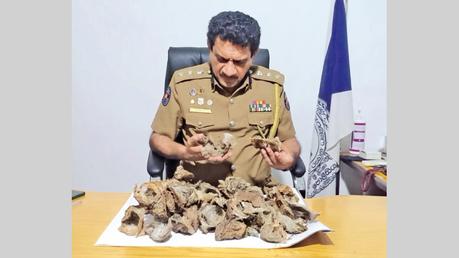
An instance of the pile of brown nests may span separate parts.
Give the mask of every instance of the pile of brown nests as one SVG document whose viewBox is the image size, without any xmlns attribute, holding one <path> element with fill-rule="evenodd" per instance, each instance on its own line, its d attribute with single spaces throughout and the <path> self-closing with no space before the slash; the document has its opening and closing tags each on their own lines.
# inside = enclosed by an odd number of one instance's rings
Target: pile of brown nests
<svg viewBox="0 0 459 258">
<path fill-rule="evenodd" d="M 261 187 L 254 186 L 239 177 L 227 177 L 224 181 L 220 180 L 217 187 L 201 181 L 192 184 L 193 174 L 179 166 L 173 178 L 168 180 L 147 182 L 135 187 L 134 192 L 134 197 L 139 204 L 130 206 L 126 211 L 119 230 L 127 235 L 134 236 L 148 235 L 152 240 L 159 242 L 167 241 L 171 236 L 171 232 L 193 235 L 198 229 L 205 233 L 214 232 L 216 240 L 240 239 L 249 236 L 259 237 L 265 241 L 277 243 L 284 242 L 288 239 L 289 234 L 297 234 L 307 230 L 307 221 L 316 219 L 317 213 L 313 212 L 300 202 L 298 197 L 289 186 L 268 181 Z"/>
</svg>

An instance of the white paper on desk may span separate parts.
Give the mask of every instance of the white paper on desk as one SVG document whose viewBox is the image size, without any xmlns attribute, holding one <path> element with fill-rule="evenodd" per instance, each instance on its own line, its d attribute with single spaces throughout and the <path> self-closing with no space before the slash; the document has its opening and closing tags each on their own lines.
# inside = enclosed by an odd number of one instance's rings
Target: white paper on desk
<svg viewBox="0 0 459 258">
<path fill-rule="evenodd" d="M 211 247 L 234 248 L 277 248 L 288 247 L 296 244 L 307 238 L 317 232 L 322 231 L 327 232 L 331 230 L 319 221 L 308 222 L 307 226 L 308 230 L 299 234 L 294 234 L 284 243 L 272 243 L 266 242 L 258 237 L 251 237 L 251 236 L 236 240 L 215 241 L 214 233 L 203 234 L 198 228 L 198 231 L 192 235 L 187 235 L 172 232 L 171 238 L 165 242 L 159 243 L 152 240 L 146 235 L 137 237 L 133 236 L 129 236 L 123 233 L 118 230 L 125 211 L 130 205 L 137 205 L 138 203 L 133 196 L 132 194 L 99 238 L 95 244 L 97 246 L 146 246 L 151 247 L 155 246 L 170 247 Z"/>
</svg>

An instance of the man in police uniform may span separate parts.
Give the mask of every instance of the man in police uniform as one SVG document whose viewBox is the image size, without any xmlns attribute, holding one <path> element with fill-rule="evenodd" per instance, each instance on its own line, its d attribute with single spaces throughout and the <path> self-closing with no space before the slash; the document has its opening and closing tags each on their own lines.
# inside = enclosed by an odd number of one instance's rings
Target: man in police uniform
<svg viewBox="0 0 459 258">
<path fill-rule="evenodd" d="M 195 174 L 195 180 L 203 180 L 215 185 L 222 179 L 229 175 L 238 176 L 255 185 L 261 185 L 271 174 L 271 167 L 281 170 L 287 170 L 295 164 L 300 152 L 300 146 L 295 137 L 295 131 L 291 118 L 288 101 L 283 88 L 284 76 L 277 71 L 258 66 L 252 66 L 252 59 L 259 47 L 260 29 L 256 20 L 240 12 L 223 12 L 210 19 L 207 36 L 210 62 L 179 70 L 174 73 L 151 126 L 153 131 L 150 140 L 150 148 L 168 158 L 183 160 L 185 169 Z M 205 156 L 201 153 L 203 136 L 207 135 L 212 139 L 220 139 L 225 132 L 234 135 L 235 143 L 230 152 L 221 157 L 213 157 Z M 271 148 L 258 149 L 253 146 L 250 139 L 255 136 L 268 138 L 278 136 L 282 143 L 281 151 L 274 152 Z M 184 145 L 174 142 L 175 137 L 182 130 L 184 137 Z"/>
</svg>

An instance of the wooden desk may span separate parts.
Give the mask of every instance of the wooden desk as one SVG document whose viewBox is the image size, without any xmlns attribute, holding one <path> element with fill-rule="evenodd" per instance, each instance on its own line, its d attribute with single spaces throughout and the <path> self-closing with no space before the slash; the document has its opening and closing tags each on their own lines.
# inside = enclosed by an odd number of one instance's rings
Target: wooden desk
<svg viewBox="0 0 459 258">
<path fill-rule="evenodd" d="M 342 196 L 322 197 L 306 200 L 312 209 L 321 213 L 319 220 L 335 231 L 327 233 L 320 232 L 292 247 L 281 249 L 237 249 L 215 248 L 181 248 L 159 247 L 116 247 L 94 246 L 96 241 L 129 196 L 129 193 L 102 193 L 88 192 L 85 196 L 74 200 L 72 204 L 72 258 L 82 257 L 88 258 L 121 257 L 125 258 L 138 257 L 207 257 L 212 258 L 217 257 L 221 258 L 234 257 L 327 257 L 334 257 L 341 258 L 346 257 L 361 258 L 386 257 L 386 218 L 387 214 L 386 197 L 372 196 Z"/>
</svg>

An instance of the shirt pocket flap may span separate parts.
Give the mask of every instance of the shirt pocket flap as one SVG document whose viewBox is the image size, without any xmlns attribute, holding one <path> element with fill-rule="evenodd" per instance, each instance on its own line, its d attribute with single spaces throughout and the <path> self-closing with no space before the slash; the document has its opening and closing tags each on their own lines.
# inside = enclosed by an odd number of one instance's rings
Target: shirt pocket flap
<svg viewBox="0 0 459 258">
<path fill-rule="evenodd" d="M 272 113 L 256 112 L 250 112 L 248 116 L 248 121 L 250 125 L 254 125 L 254 126 L 258 125 L 261 127 L 263 127 L 268 126 L 273 124 L 273 115 Z"/>
<path fill-rule="evenodd" d="M 186 119 L 186 124 L 194 127 L 200 129 L 209 127 L 214 125 L 215 124 L 213 120 L 214 119 L 211 119 L 209 115 L 202 114 L 200 115 L 196 115 L 192 114 L 194 115 L 189 115 Z"/>
</svg>

